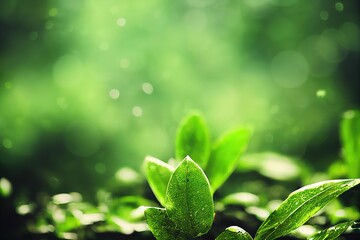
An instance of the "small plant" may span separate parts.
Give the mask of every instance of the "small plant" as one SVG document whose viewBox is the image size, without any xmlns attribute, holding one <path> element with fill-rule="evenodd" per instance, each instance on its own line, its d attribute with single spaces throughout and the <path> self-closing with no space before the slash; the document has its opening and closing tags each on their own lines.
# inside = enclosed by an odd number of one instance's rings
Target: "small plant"
<svg viewBox="0 0 360 240">
<path fill-rule="evenodd" d="M 144 163 L 147 180 L 154 194 L 163 208 L 149 207 L 145 210 L 145 216 L 148 226 L 155 237 L 160 240 L 176 239 L 181 240 L 197 238 L 207 233 L 212 227 L 215 215 L 213 196 L 215 192 L 227 179 L 235 169 L 241 156 L 244 152 L 252 134 L 251 127 L 241 127 L 224 134 L 211 148 L 209 133 L 205 122 L 199 114 L 192 114 L 183 120 L 178 130 L 176 138 L 176 160 L 169 164 L 153 157 L 146 157 Z M 328 180 L 305 186 L 293 192 L 265 220 L 258 229 L 254 238 L 256 240 L 267 240 L 276 239 L 288 234 L 301 226 L 328 203 L 343 193 L 359 184 L 360 179 L 344 179 L 340 180 Z M 314 240 L 321 239 L 335 239 L 350 227 L 354 225 L 354 221 L 348 221 L 317 233 L 310 238 Z M 253 239 L 249 233 L 237 226 L 230 226 L 215 238 L 219 240 L 232 239 L 246 240 Z"/>
</svg>

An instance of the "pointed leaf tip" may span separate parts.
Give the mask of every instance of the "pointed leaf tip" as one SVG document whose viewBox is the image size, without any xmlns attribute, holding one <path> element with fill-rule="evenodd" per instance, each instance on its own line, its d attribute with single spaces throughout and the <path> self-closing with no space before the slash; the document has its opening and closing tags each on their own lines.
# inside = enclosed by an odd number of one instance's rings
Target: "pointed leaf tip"
<svg viewBox="0 0 360 240">
<path fill-rule="evenodd" d="M 177 159 L 183 159 L 188 155 L 198 164 L 203 168 L 205 168 L 207 164 L 210 153 L 210 142 L 209 131 L 206 123 L 204 119 L 201 115 L 197 113 L 193 113 L 184 118 L 181 122 L 178 128 L 176 136 L 175 150 L 175 154 Z"/>
<path fill-rule="evenodd" d="M 170 165 L 160 160 L 150 156 L 147 156 L 145 159 L 144 165 L 146 177 L 150 187 L 152 190 L 154 194 L 160 203 L 160 204 L 164 206 L 167 186 L 171 176 L 174 171 L 174 168 Z"/>
<path fill-rule="evenodd" d="M 177 227 L 181 232 L 186 233 L 192 237 L 196 237 L 205 234 L 210 228 L 212 224 L 214 215 L 214 205 L 208 180 L 201 168 L 190 158 L 185 158 L 176 169 L 170 179 L 167 190 L 165 202 L 165 206 L 167 210 L 169 218 L 176 223 Z"/>
<path fill-rule="evenodd" d="M 333 180 L 325 181 L 309 185 L 299 189 L 290 194 L 288 198 L 273 212 L 268 217 L 259 228 L 255 236 L 255 240 L 264 240 L 262 239 L 270 240 L 278 238 L 285 235 L 293 230 L 294 230 L 302 225 L 329 202 L 348 190 L 360 183 L 360 179 L 346 179 L 342 180 Z"/>
<path fill-rule="evenodd" d="M 226 133 L 214 144 L 207 167 L 206 167 L 205 171 L 209 179 L 213 193 L 223 184 L 232 173 L 235 169 L 239 161 L 241 156 L 245 151 L 246 149 L 253 131 L 252 128 L 244 126 L 246 127 L 240 127 Z"/>
</svg>

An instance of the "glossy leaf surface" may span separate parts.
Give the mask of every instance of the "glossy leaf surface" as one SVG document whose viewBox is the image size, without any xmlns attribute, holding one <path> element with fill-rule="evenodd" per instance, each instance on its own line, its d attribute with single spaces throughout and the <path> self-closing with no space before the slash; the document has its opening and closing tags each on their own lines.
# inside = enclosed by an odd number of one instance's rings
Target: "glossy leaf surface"
<svg viewBox="0 0 360 240">
<path fill-rule="evenodd" d="M 205 171 L 209 179 L 211 187 L 213 193 L 222 185 L 235 169 L 238 163 L 241 156 L 245 151 L 251 135 L 252 133 L 252 129 L 246 127 L 242 127 L 234 130 L 227 133 L 218 140 L 215 144 L 212 150 L 208 165 Z"/>
<path fill-rule="evenodd" d="M 239 227 L 235 226 L 231 226 L 231 227 L 226 228 L 226 230 L 217 237 L 216 240 L 253 240 L 253 239 L 250 234 L 243 229 Z"/>
<path fill-rule="evenodd" d="M 212 224 L 214 215 L 214 205 L 208 180 L 201 168 L 193 161 L 188 157 L 186 157 L 177 168 L 171 177 L 167 190 L 165 204 L 168 215 L 172 221 L 176 223 L 177 228 L 186 233 L 192 237 L 196 237 L 205 234 L 210 228 Z"/>
<path fill-rule="evenodd" d="M 157 208 L 147 208 L 145 211 L 145 215 L 146 221 L 151 231 L 156 238 L 158 240 L 185 240 L 188 238 L 187 237 L 183 235 L 180 231 L 175 228 L 175 224 L 170 220 L 167 214 L 165 209 Z"/>
<path fill-rule="evenodd" d="M 160 160 L 153 157 L 147 156 L 145 160 L 144 166 L 147 180 L 154 194 L 160 203 L 160 204 L 164 206 L 165 198 L 166 191 L 168 183 L 173 172 L 174 172 L 174 168 L 170 165 Z"/>
<path fill-rule="evenodd" d="M 320 231 L 311 237 L 307 239 L 311 240 L 332 240 L 336 239 L 351 226 L 353 225 L 354 221 L 348 221 L 350 222 L 341 223 L 324 230 Z"/>
<path fill-rule="evenodd" d="M 183 159 L 187 156 L 189 156 L 202 168 L 206 167 L 210 152 L 210 140 L 208 128 L 205 121 L 201 115 L 197 114 L 192 114 L 184 119 L 180 124 L 176 137 L 176 147 L 175 145 L 176 157 L 178 159 Z"/>
<path fill-rule="evenodd" d="M 268 240 L 275 239 L 284 235 L 301 226 L 310 218 L 330 201 L 338 197 L 339 195 L 360 183 L 360 179 L 348 179 L 344 180 L 331 180 L 309 185 L 299 189 L 291 194 L 289 196 L 263 223 L 258 230 L 255 239 L 258 240 Z"/>
</svg>

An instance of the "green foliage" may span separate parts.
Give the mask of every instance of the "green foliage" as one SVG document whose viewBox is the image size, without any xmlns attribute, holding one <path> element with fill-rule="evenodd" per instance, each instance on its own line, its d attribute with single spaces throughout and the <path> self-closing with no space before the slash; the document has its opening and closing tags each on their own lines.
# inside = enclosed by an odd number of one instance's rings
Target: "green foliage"
<svg viewBox="0 0 360 240">
<path fill-rule="evenodd" d="M 356 178 L 360 177 L 360 111 L 352 110 L 345 113 L 342 120 L 341 125 L 341 137 L 343 148 L 345 159 L 348 165 L 348 174 L 350 178 Z"/>
<path fill-rule="evenodd" d="M 327 229 L 321 231 L 312 236 L 313 237 L 307 238 L 310 240 L 333 240 L 338 239 L 339 236 L 344 232 L 351 226 L 354 224 L 354 221 L 348 221 L 350 222 L 341 223 Z"/>
<path fill-rule="evenodd" d="M 145 217 L 151 231 L 157 239 L 166 240 L 171 240 L 175 239 L 180 240 L 187 239 L 186 235 L 184 234 L 179 230 L 175 227 L 176 225 L 169 217 L 165 209 L 155 208 L 149 208 L 145 210 Z"/>
<path fill-rule="evenodd" d="M 153 186 L 155 196 L 160 196 L 159 201 L 164 203 L 165 209 L 153 208 L 148 208 L 145 212 L 146 219 L 150 229 L 156 238 L 160 240 L 167 239 L 184 239 L 195 238 L 205 234 L 210 230 L 214 217 L 214 205 L 212 196 L 216 189 L 221 186 L 234 171 L 239 160 L 244 151 L 252 133 L 251 129 L 242 127 L 223 135 L 214 145 L 206 169 L 205 167 L 206 176 L 201 167 L 187 156 L 174 171 L 160 160 L 149 158 L 145 158 L 145 165 L 147 169 L 151 168 L 155 171 L 146 171 L 150 186 L 158 183 L 160 187 Z M 255 240 L 272 240 L 288 234 L 301 226 L 328 203 L 346 191 L 360 184 L 360 179 L 345 179 L 341 180 L 328 180 L 305 186 L 291 193 L 265 220 L 256 232 Z M 235 193 L 227 196 L 221 202 L 221 206 L 240 203 L 245 206 L 252 203 L 256 204 L 260 201 L 255 195 L 243 193 Z M 198 115 L 186 118 L 180 126 L 178 133 L 195 136 L 199 126 L 204 126 L 204 124 L 199 125 L 200 119 Z M 242 239 L 247 240 L 252 239 L 249 233 L 239 227 L 229 227 L 215 239 L 217 240 L 230 239 Z M 285 160 L 285 169 L 295 169 L 290 178 L 274 177 L 280 180 L 290 179 L 300 174 L 298 166 L 292 165 L 292 161 L 281 156 L 280 167 Z M 184 150 L 190 145 L 186 137 L 182 136 L 183 141 L 177 141 L 177 148 Z M 340 235 L 347 225 L 340 225 L 336 227 L 336 231 L 328 230 L 326 234 Z M 261 161 L 252 165 L 261 172 L 257 166 L 267 161 L 269 154 L 266 154 Z M 160 169 L 165 169 L 165 177 L 160 179 L 154 175 L 159 174 Z M 164 191 L 167 180 L 168 182 L 164 202 Z M 199 144 L 193 146 L 200 146 L 200 150 L 204 149 L 204 144 Z M 249 198 L 243 201 L 237 198 Z M 273 153 L 269 159 L 275 158 Z M 191 137 L 188 139 L 200 139 Z M 190 152 L 197 152 L 195 149 Z M 324 236 L 320 234 L 314 236 Z"/>
<path fill-rule="evenodd" d="M 151 232 L 158 240 L 185 240 L 197 238 L 224 240 L 228 239 L 253 240 L 249 232 L 256 232 L 254 240 L 272 240 L 287 235 L 306 237 L 313 235 L 310 239 L 335 239 L 347 229 L 360 214 L 356 208 L 344 204 L 338 196 L 360 184 L 360 179 L 327 180 L 319 182 L 308 178 L 310 170 L 292 158 L 275 153 L 267 152 L 242 156 L 252 134 L 252 129 L 245 127 L 240 127 L 223 135 L 213 146 L 207 161 L 207 165 L 204 170 L 188 156 L 179 163 L 173 162 L 166 163 L 153 157 L 146 157 L 143 164 L 148 186 L 136 171 L 124 168 L 116 172 L 117 185 L 113 188 L 127 191 L 125 195 L 117 196 L 116 190 L 108 191 L 102 190 L 97 193 L 97 204 L 86 202 L 79 193 L 63 193 L 42 199 L 39 204 L 20 202 L 16 209 L 18 214 L 36 217 L 26 225 L 29 231 L 34 234 L 54 234 L 56 238 L 89 239 L 94 239 L 93 234 L 116 233 L 125 238 L 137 239 L 143 237 L 147 240 Z M 290 183 L 300 184 L 302 179 L 318 183 L 305 186 L 289 194 L 285 186 Z M 248 231 L 236 226 L 226 228 L 229 219 L 236 220 L 249 227 L 260 225 L 259 220 L 263 222 L 257 231 L 253 228 Z M 192 123 L 184 120 L 177 131 L 182 133 L 185 121 L 188 134 L 195 135 L 192 131 L 199 130 Z M 0 182 L 1 191 L 9 194 L 11 187 L 4 177 Z M 150 186 L 161 207 L 153 201 L 148 199 L 148 191 L 141 188 Z M 326 216 L 330 224 L 343 223 L 327 229 L 328 225 L 320 224 L 319 218 Z M 246 179 L 249 174 L 258 174 L 267 179 L 263 182 L 252 179 Z M 241 181 L 234 181 L 224 184 L 231 174 L 242 177 Z M 319 214 L 314 215 L 333 199 L 331 205 Z M 318 229 L 319 224 L 324 230 L 314 234 Z M 225 229 L 223 233 L 218 232 L 220 228 Z M 312 231 L 302 231 L 308 227 Z M 299 228 L 310 219 L 307 225 Z M 196 119 L 200 115 L 194 115 Z M 266 183 L 270 179 L 272 183 Z M 269 172 L 273 169 L 274 173 Z"/>
<path fill-rule="evenodd" d="M 183 158 L 188 155 L 205 171 L 210 182 L 212 193 L 213 193 L 222 185 L 235 169 L 239 161 L 241 156 L 245 151 L 252 134 L 252 129 L 249 127 L 240 127 L 226 133 L 217 140 L 213 145 L 211 151 L 209 147 L 210 146 L 209 133 L 205 120 L 199 114 L 195 113 L 184 118 L 179 125 L 176 138 L 176 154 L 177 158 Z"/>
<path fill-rule="evenodd" d="M 192 114 L 182 120 L 176 136 L 176 143 L 175 154 L 177 159 L 183 159 L 187 156 L 189 156 L 199 164 L 203 168 L 205 168 L 207 164 L 210 151 L 210 141 L 209 132 L 205 120 L 198 114 Z"/>
<path fill-rule="evenodd" d="M 210 181 L 211 187 L 213 193 L 222 185 L 235 169 L 240 159 L 240 157 L 244 152 L 250 139 L 252 132 L 251 128 L 243 127 L 239 128 L 229 132 L 224 135 L 215 143 L 213 147 L 208 165 L 205 171 Z"/>
<path fill-rule="evenodd" d="M 193 237 L 196 237 L 205 234 L 210 228 L 212 224 L 214 215 L 214 205 L 208 180 L 201 168 L 193 161 L 188 157 L 186 157 L 173 174 L 169 182 L 166 195 L 165 206 L 168 212 L 169 217 L 175 222 L 178 228 Z"/>
<path fill-rule="evenodd" d="M 178 239 L 178 234 L 194 238 L 202 235 L 208 232 L 212 224 L 214 216 L 214 206 L 209 183 L 204 173 L 198 165 L 187 156 L 179 165 L 171 176 L 166 193 L 165 204 L 166 210 L 153 210 L 149 208 L 145 211 L 145 215 L 148 216 L 149 227 L 155 236 L 165 236 L 164 240 L 171 233 L 176 235 Z M 165 220 L 167 223 L 165 229 L 160 227 Z M 156 222 L 158 217 L 160 221 Z M 169 217 L 171 221 L 167 221 Z"/>
<path fill-rule="evenodd" d="M 147 179 L 147 180 L 154 194 L 163 207 L 165 202 L 165 197 L 167 186 L 171 176 L 174 171 L 174 168 L 170 165 L 165 163 L 158 159 L 149 156 L 145 158 L 145 161 L 144 166 Z"/>
<path fill-rule="evenodd" d="M 231 226 L 231 227 L 226 228 L 226 230 L 217 237 L 216 240 L 253 240 L 253 239 L 250 234 L 243 229 L 239 227 L 235 226 Z"/>
<path fill-rule="evenodd" d="M 330 201 L 338 197 L 339 195 L 360 183 L 360 179 L 354 180 L 333 180 L 321 182 L 306 186 L 301 188 L 289 195 L 289 197 L 273 212 L 270 215 L 263 223 L 258 230 L 256 234 L 255 240 L 267 239 L 269 240 L 278 238 L 301 226 L 317 212 L 325 206 Z"/>
</svg>

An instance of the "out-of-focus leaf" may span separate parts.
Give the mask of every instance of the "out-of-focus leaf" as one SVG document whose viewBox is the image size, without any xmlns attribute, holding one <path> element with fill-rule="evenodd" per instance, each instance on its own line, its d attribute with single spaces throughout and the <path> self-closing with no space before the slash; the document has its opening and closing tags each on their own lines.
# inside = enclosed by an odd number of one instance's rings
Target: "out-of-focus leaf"
<svg viewBox="0 0 360 240">
<path fill-rule="evenodd" d="M 246 192 L 240 192 L 236 193 L 228 195 L 220 201 L 225 205 L 232 205 L 251 206 L 258 205 L 258 204 L 260 200 L 258 196 L 254 194 Z"/>
<path fill-rule="evenodd" d="M 327 217 L 330 221 L 331 224 L 335 224 L 341 222 L 345 222 L 349 221 L 353 219 L 360 219 L 360 213 L 356 208 L 355 206 L 347 206 L 342 203 L 339 199 L 335 199 L 335 200 L 331 202 L 326 206 L 325 210 Z"/>
<path fill-rule="evenodd" d="M 348 173 L 350 178 L 356 178 L 360 177 L 360 111 L 352 110 L 345 113 L 342 120 L 341 125 L 341 137 L 343 148 L 344 155 L 346 160 L 348 164 Z"/>
<path fill-rule="evenodd" d="M 244 152 L 247 146 L 249 141 L 252 134 L 252 130 L 247 127 L 241 127 L 225 134 L 214 144 L 208 164 L 205 170 L 206 173 L 210 182 L 212 193 L 213 193 L 222 185 L 235 169 L 239 161 L 240 157 Z"/>
<path fill-rule="evenodd" d="M 167 213 L 165 209 L 157 208 L 146 208 L 145 213 L 146 221 L 149 226 L 150 230 L 156 238 L 156 239 L 161 240 L 185 240 L 190 238 L 179 231 L 178 229 L 175 229 L 175 223 L 169 218 Z"/>
<path fill-rule="evenodd" d="M 149 200 L 141 197 L 142 196 L 127 196 L 120 198 L 114 199 L 107 203 L 108 209 L 108 214 L 111 216 L 116 216 L 130 222 L 137 222 L 143 220 L 144 213 L 145 207 L 143 206 L 157 206 L 157 204 L 156 203 Z"/>
<path fill-rule="evenodd" d="M 298 178 L 302 175 L 304 176 L 308 173 L 308 169 L 303 165 L 291 157 L 272 152 L 265 152 L 261 153 L 248 154 L 241 159 L 237 170 L 241 172 L 246 171 L 253 170 L 257 171 L 261 174 L 272 179 L 284 181 L 292 180 Z"/>
<path fill-rule="evenodd" d="M 205 121 L 201 115 L 196 113 L 190 115 L 183 119 L 177 131 L 175 149 L 175 154 L 177 159 L 183 159 L 187 156 L 190 156 L 200 167 L 204 169 L 206 167 L 210 153 L 210 142 L 209 131 Z"/>
<path fill-rule="evenodd" d="M 251 240 L 253 239 L 250 234 L 243 229 L 239 227 L 235 226 L 231 226 L 231 227 L 226 228 L 226 230 L 217 237 L 216 240 Z"/>
<path fill-rule="evenodd" d="M 0 181 L 0 196 L 7 197 L 11 194 L 12 190 L 12 186 L 10 182 L 10 181 L 5 178 L 1 178 Z"/>
<path fill-rule="evenodd" d="M 147 226 L 145 222 L 130 222 L 126 220 L 116 216 L 111 216 L 106 220 L 106 224 L 103 224 L 96 227 L 96 231 L 101 232 L 108 232 L 110 231 L 115 232 L 119 232 L 124 234 L 129 235 L 135 232 L 140 232 L 148 230 Z"/>
<path fill-rule="evenodd" d="M 144 167 L 147 180 L 154 194 L 160 203 L 160 204 L 164 206 L 165 198 L 166 191 L 168 183 L 170 179 L 171 175 L 174 171 L 174 169 L 171 165 L 167 164 L 160 160 L 149 156 L 145 158 L 145 160 Z"/>
<path fill-rule="evenodd" d="M 214 214 L 214 205 L 209 183 L 207 177 L 198 165 L 188 157 L 186 157 L 177 168 L 174 172 L 169 182 L 166 195 L 165 206 L 169 217 L 176 225 L 178 229 L 194 238 L 203 235 L 209 230 L 212 225 Z"/>
<path fill-rule="evenodd" d="M 360 179 L 347 179 L 343 180 L 333 180 L 321 182 L 309 185 L 299 189 L 296 191 L 290 194 L 288 198 L 273 212 L 270 215 L 263 223 L 258 230 L 255 237 L 256 240 L 262 240 L 264 239 L 269 240 L 278 238 L 301 226 L 310 218 L 330 201 L 338 197 L 339 195 L 357 185 L 360 183 Z"/>
<path fill-rule="evenodd" d="M 324 230 L 323 230 L 308 238 L 310 240 L 333 240 L 338 239 L 339 236 L 344 232 L 351 226 L 353 225 L 354 221 L 348 221 L 350 222 L 341 223 Z"/>
<path fill-rule="evenodd" d="M 74 192 L 70 193 L 63 193 L 57 194 L 52 197 L 54 203 L 57 204 L 67 204 L 71 202 L 78 202 L 82 201 L 82 197 L 80 193 Z"/>
</svg>

